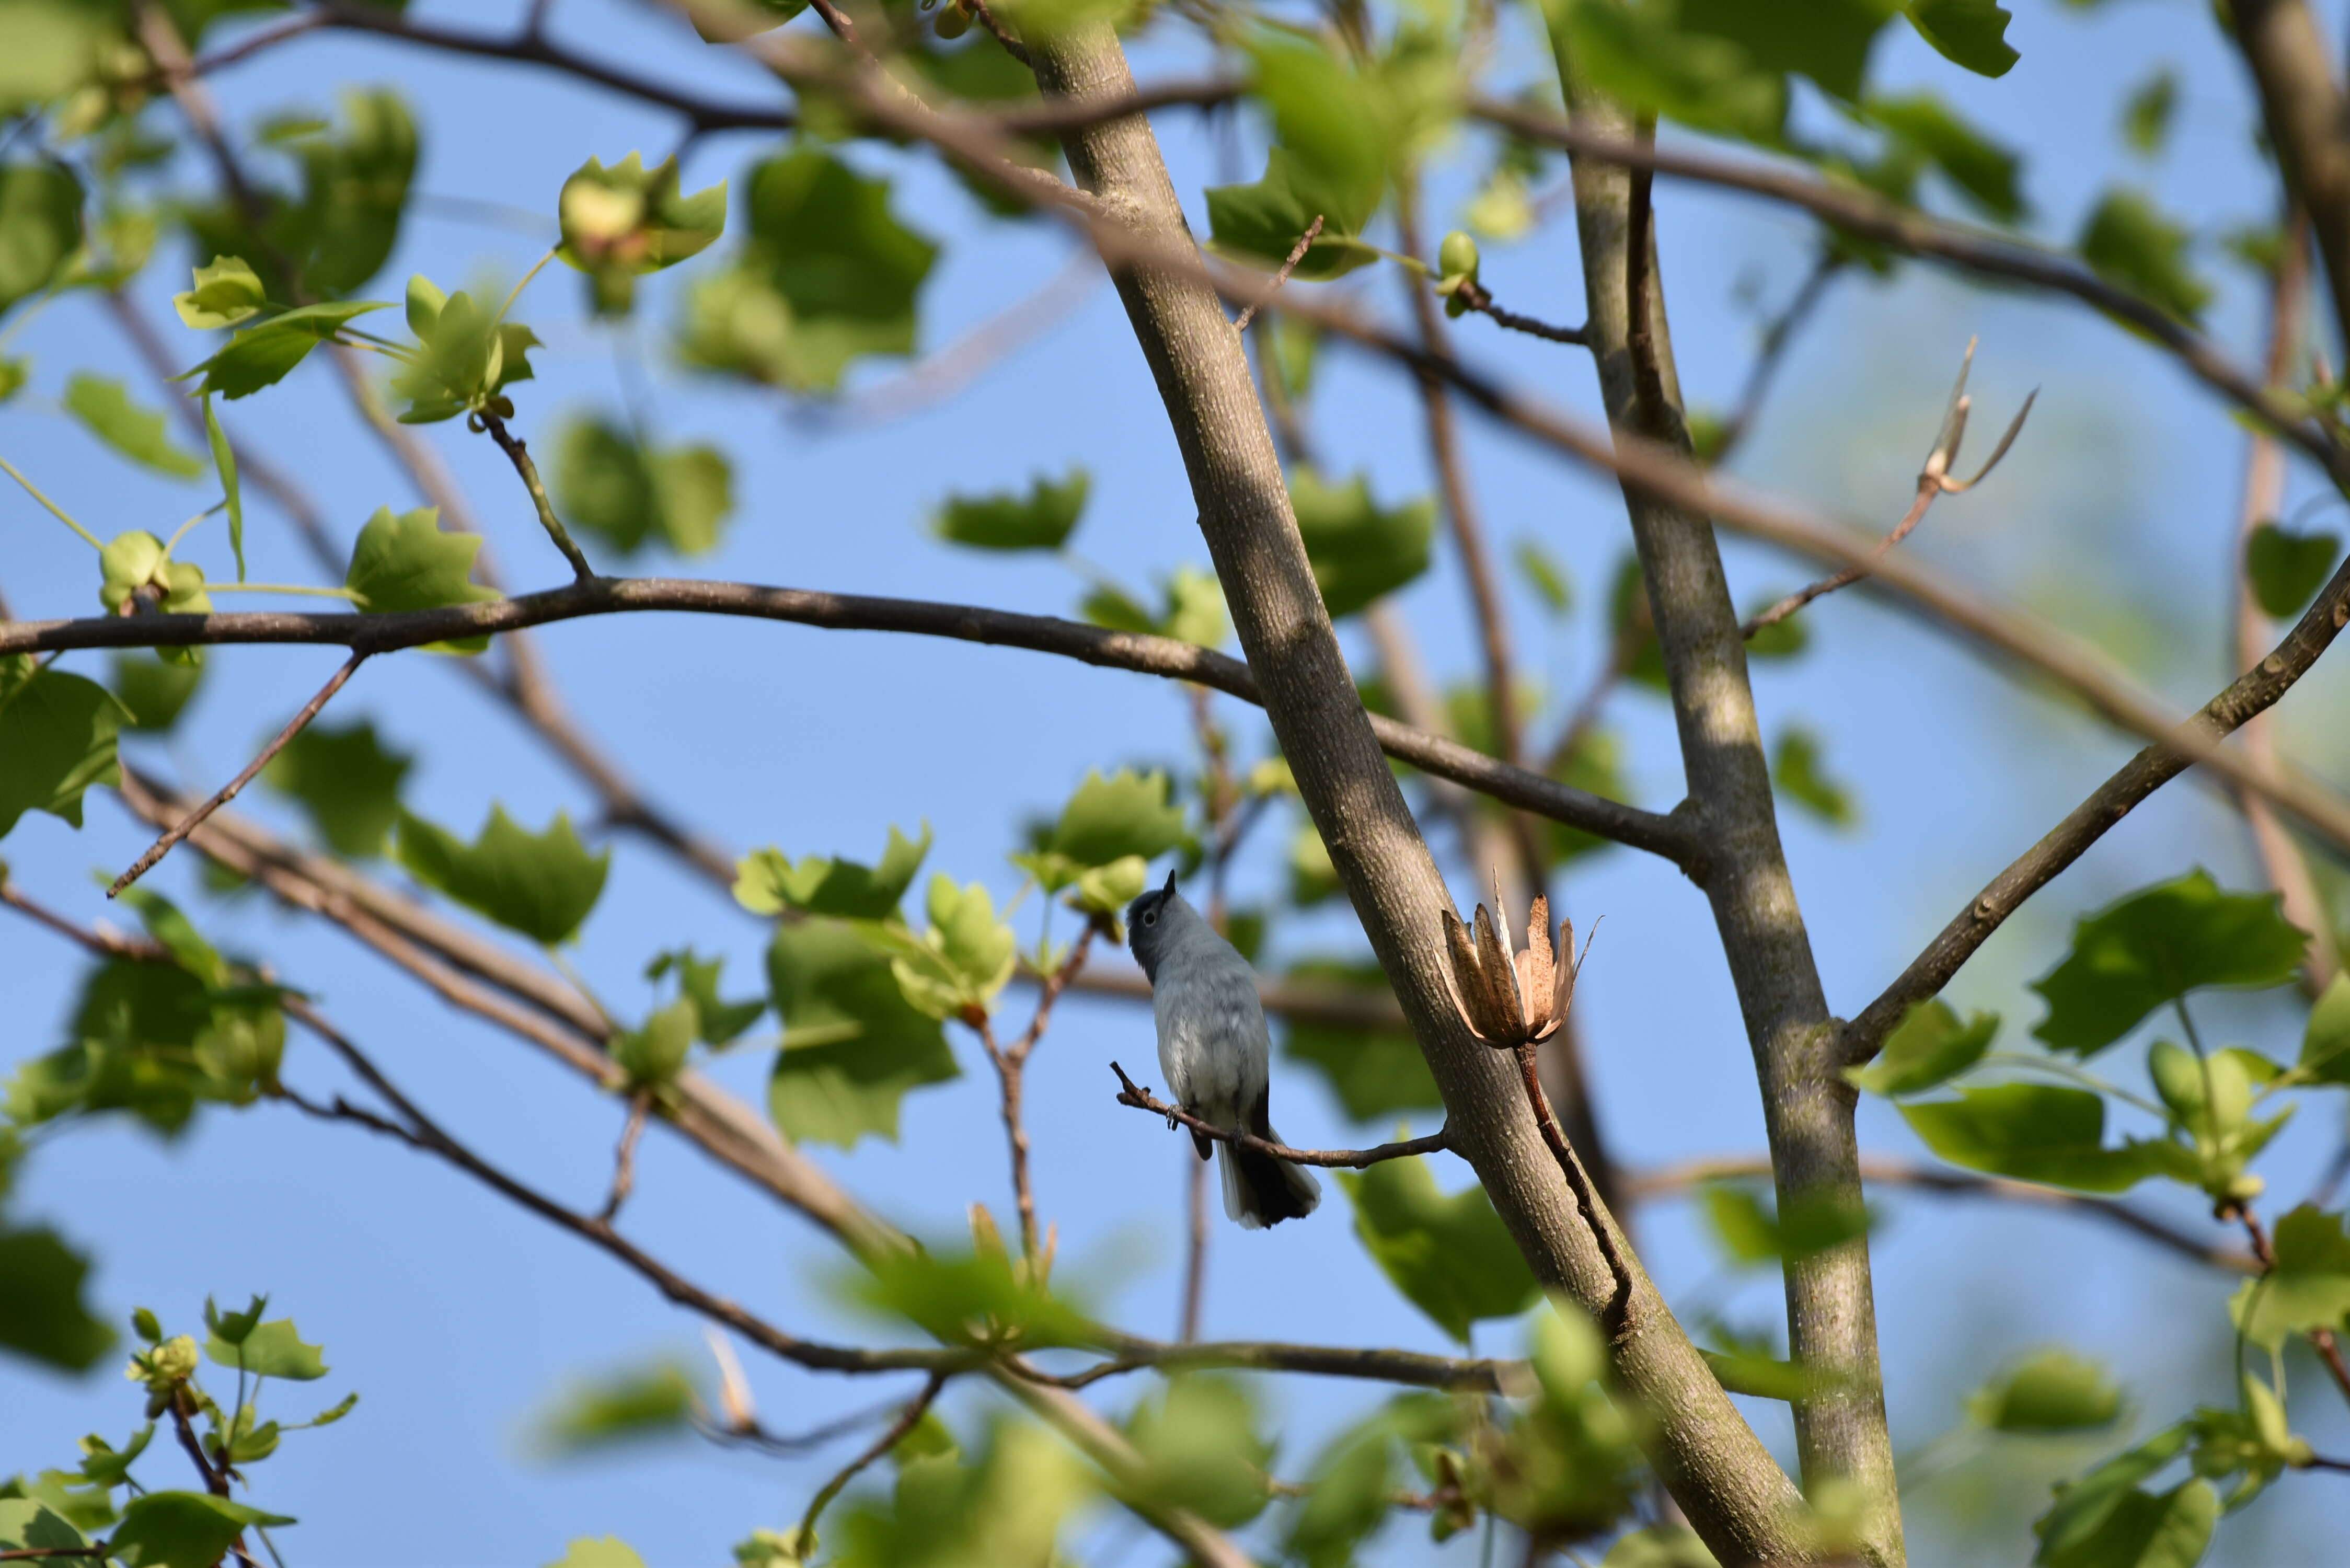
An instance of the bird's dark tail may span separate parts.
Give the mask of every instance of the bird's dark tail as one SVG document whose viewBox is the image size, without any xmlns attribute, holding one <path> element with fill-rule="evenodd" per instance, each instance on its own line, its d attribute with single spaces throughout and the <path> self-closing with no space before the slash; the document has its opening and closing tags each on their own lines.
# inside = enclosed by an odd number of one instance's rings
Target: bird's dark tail
<svg viewBox="0 0 2350 1568">
<path fill-rule="evenodd" d="M 1263 1153 L 1225 1144 L 1220 1149 L 1224 1202 L 1227 1216 L 1247 1229 L 1259 1229 L 1308 1215 L 1319 1205 L 1320 1184 L 1308 1170 Z M 1249 1118 L 1249 1131 L 1269 1142 L 1281 1141 L 1270 1125 L 1266 1097 L 1260 1096 Z"/>
</svg>

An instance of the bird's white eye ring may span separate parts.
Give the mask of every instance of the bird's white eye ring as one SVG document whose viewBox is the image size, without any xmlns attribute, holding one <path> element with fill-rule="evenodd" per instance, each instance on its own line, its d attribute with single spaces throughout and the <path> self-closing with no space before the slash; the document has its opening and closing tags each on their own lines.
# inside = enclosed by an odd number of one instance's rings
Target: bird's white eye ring
<svg viewBox="0 0 2350 1568">
<path fill-rule="evenodd" d="M 1155 910 L 1144 913 L 1141 922 L 1147 926 L 1155 925 L 1157 915 Z"/>
</svg>

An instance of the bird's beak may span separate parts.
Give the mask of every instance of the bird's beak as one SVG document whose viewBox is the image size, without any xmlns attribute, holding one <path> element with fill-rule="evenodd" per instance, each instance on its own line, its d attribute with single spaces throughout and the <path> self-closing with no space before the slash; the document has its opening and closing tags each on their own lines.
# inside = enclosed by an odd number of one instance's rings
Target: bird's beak
<svg viewBox="0 0 2350 1568">
<path fill-rule="evenodd" d="M 1162 890 L 1163 897 L 1173 897 L 1177 891 L 1177 875 L 1174 869 L 1170 868 Z"/>
</svg>

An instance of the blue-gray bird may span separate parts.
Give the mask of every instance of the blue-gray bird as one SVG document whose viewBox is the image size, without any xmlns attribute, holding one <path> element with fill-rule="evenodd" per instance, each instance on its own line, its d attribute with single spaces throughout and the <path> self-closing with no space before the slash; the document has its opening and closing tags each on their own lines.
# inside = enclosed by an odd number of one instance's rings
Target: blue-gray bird
<svg viewBox="0 0 2350 1568">
<path fill-rule="evenodd" d="M 1242 1129 L 1271 1143 L 1280 1141 L 1269 1120 L 1269 1033 L 1250 963 L 1179 894 L 1172 871 L 1164 886 L 1136 899 L 1126 913 L 1130 948 L 1152 986 L 1159 1064 L 1175 1103 L 1212 1126 Z M 1202 1161 L 1219 1152 L 1225 1212 L 1245 1229 L 1263 1228 L 1311 1213 L 1319 1203 L 1320 1186 L 1307 1169 L 1193 1132 L 1194 1144 Z"/>
</svg>

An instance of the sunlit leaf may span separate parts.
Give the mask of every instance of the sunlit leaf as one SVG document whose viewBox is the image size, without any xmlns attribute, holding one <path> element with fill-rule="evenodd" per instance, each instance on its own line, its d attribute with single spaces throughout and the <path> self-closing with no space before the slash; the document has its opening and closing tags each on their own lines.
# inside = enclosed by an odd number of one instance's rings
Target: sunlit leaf
<svg viewBox="0 0 2350 1568">
<path fill-rule="evenodd" d="M 1328 484 L 1311 470 L 1302 468 L 1292 475 L 1291 485 L 1298 528 L 1329 612 L 1335 619 L 1353 613 L 1418 577 L 1428 567 L 1435 522 L 1435 504 L 1426 497 L 1389 509 L 1381 508 L 1372 499 L 1367 476 L 1359 473 L 1344 484 Z"/>
<path fill-rule="evenodd" d="M 205 1345 L 205 1355 L 215 1365 L 233 1369 L 239 1367 L 256 1376 L 307 1382 L 325 1376 L 330 1369 L 323 1362 L 323 1346 L 302 1343 L 291 1318 L 257 1324 L 240 1344 L 230 1345 L 215 1334 Z"/>
<path fill-rule="evenodd" d="M 563 1458 L 683 1434 L 697 1404 L 693 1382 L 682 1367 L 671 1360 L 647 1366 L 632 1367 L 567 1387 L 535 1424 L 535 1446 L 551 1457 Z"/>
<path fill-rule="evenodd" d="M 83 793 L 93 784 L 113 784 L 119 781 L 115 737 L 126 712 L 106 689 L 84 678 L 53 669 L 37 670 L 29 655 L 0 655 L 0 836 L 5 836 L 27 810 L 47 812 L 77 828 L 81 826 Z"/>
<path fill-rule="evenodd" d="M 355 543 L 345 582 L 361 608 L 379 613 L 429 608 L 496 599 L 497 591 L 471 581 L 470 573 L 482 542 L 478 535 L 442 530 L 437 508 L 425 507 L 396 514 L 383 506 L 370 517 Z M 439 650 L 473 652 L 487 647 L 488 637 L 453 639 L 430 646 Z"/>
<path fill-rule="evenodd" d="M 304 728 L 272 760 L 262 775 L 265 783 L 300 803 L 320 836 L 338 855 L 359 857 L 379 856 L 400 815 L 400 786 L 415 761 L 410 753 L 385 748 L 369 720 L 341 726 L 315 722 Z"/>
<path fill-rule="evenodd" d="M 567 264 L 589 275 L 598 312 L 624 312 L 632 298 L 634 277 L 671 266 L 698 254 L 717 240 L 724 226 L 727 191 L 724 181 L 688 197 L 681 192 L 677 160 L 673 156 L 650 171 L 643 168 L 639 152 L 608 168 L 592 157 L 565 181 L 558 201 L 562 242 L 558 254 Z"/>
<path fill-rule="evenodd" d="M 718 545 L 722 524 L 733 509 L 732 468 L 723 452 L 713 446 L 648 447 L 619 426 L 603 419 L 583 418 L 567 421 L 557 435 L 557 454 L 552 475 L 558 509 L 571 526 L 602 539 L 624 557 L 654 542 L 688 556 L 708 552 Z"/>
<path fill-rule="evenodd" d="M 2056 1049 L 2088 1056 L 2119 1040 L 2152 1011 L 2201 987 L 2263 988 L 2289 981 L 2305 955 L 2309 937 L 2283 918 L 2278 894 L 2227 894 L 2199 868 L 2185 877 L 2131 894 L 2077 923 L 2067 958 L 2033 987 L 2049 1002 L 2049 1015 L 2033 1033 Z"/>
<path fill-rule="evenodd" d="M 2120 1192 L 2152 1172 L 2139 1146 L 2104 1147 L 2105 1102 L 2091 1091 L 2054 1085 L 2015 1084 L 1962 1090 L 1956 1100 L 1904 1103 L 1897 1108 L 1934 1153 L 1967 1168 L 2092 1192 Z"/>
<path fill-rule="evenodd" d="M 534 835 L 515 823 L 495 805 L 480 834 L 472 845 L 403 809 L 399 815 L 398 856 L 401 865 L 422 881 L 493 920 L 550 946 L 572 938 L 599 898 L 609 866 L 610 851 L 590 855 L 562 812 L 541 832 Z"/>
<path fill-rule="evenodd" d="M 2264 1278 L 2245 1282 L 2230 1302 L 2231 1317 L 2247 1338 L 2273 1353 L 2289 1334 L 2344 1326 L 2350 1314 L 2350 1238 L 2345 1238 L 2343 1218 L 2303 1203 L 2277 1220 L 2272 1240 L 2276 1265 Z"/>
<path fill-rule="evenodd" d="M 843 920 L 814 918 L 778 926 L 768 954 L 768 968 L 775 1006 L 784 1023 L 784 1034 L 769 1082 L 768 1105 L 772 1119 L 790 1138 L 851 1147 L 867 1133 L 896 1140 L 899 1103 L 910 1089 L 953 1079 L 959 1071 L 938 1022 L 912 1008 L 890 971 L 889 953 Z"/>
<path fill-rule="evenodd" d="M 1947 58 L 1980 75 L 1993 78 L 2003 76 L 2021 57 L 2006 41 L 2004 34 L 2012 15 L 1993 0 L 1910 0 L 1905 11 L 1919 35 Z"/>
<path fill-rule="evenodd" d="M 267 1512 L 227 1498 L 191 1491 L 151 1491 L 134 1497 L 125 1505 L 120 1521 L 109 1535 L 109 1554 L 133 1568 L 213 1568 L 243 1532 L 251 1527 L 293 1524 L 294 1519 Z"/>
<path fill-rule="evenodd" d="M 795 863 L 773 846 L 754 852 L 739 862 L 733 892 L 738 902 L 754 913 L 775 915 L 788 908 L 810 914 L 879 920 L 893 915 L 930 849 L 933 835 L 926 823 L 920 840 L 909 839 L 893 825 L 881 860 L 872 867 L 845 858 L 807 856 Z"/>
<path fill-rule="evenodd" d="M 938 536 L 949 542 L 989 550 L 1056 550 L 1063 545 L 1078 523 L 1087 497 L 1090 478 L 1082 467 L 1073 467 L 1059 482 L 1037 475 L 1024 496 L 1004 491 L 972 496 L 953 494 L 937 509 L 932 526 Z"/>
<path fill-rule="evenodd" d="M 1863 1090 L 1887 1097 L 1931 1090 L 1967 1070 L 1981 1058 L 1996 1036 L 2001 1022 L 1998 1014 L 1977 1011 L 1964 1023 L 1948 1004 L 1936 998 L 1910 1006 L 1872 1064 L 1845 1070 L 1846 1078 Z"/>
<path fill-rule="evenodd" d="M 1424 1156 L 1384 1161 L 1357 1173 L 1340 1171 L 1336 1178 L 1355 1205 L 1357 1236 L 1397 1288 L 1450 1335 L 1466 1345 L 1471 1324 L 1480 1319 L 1513 1316 L 1532 1304 L 1539 1290 L 1482 1186 L 1473 1184 L 1455 1195 L 1442 1194 Z"/>
</svg>

